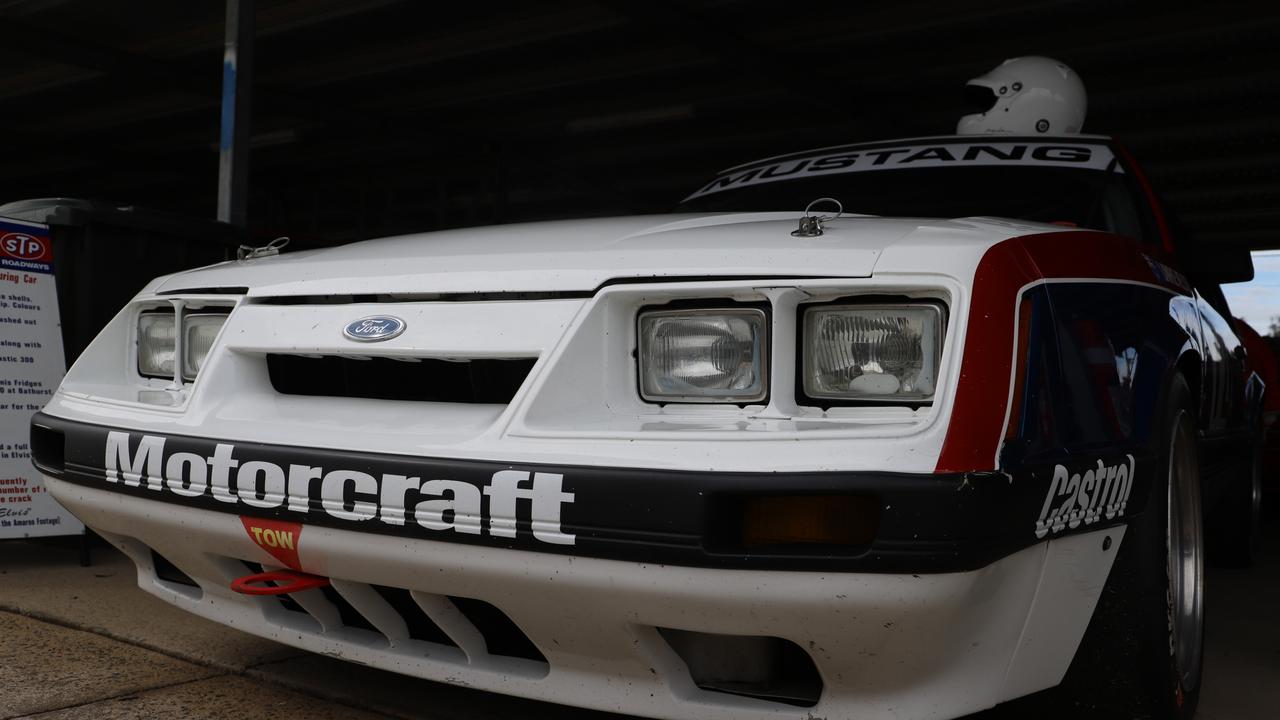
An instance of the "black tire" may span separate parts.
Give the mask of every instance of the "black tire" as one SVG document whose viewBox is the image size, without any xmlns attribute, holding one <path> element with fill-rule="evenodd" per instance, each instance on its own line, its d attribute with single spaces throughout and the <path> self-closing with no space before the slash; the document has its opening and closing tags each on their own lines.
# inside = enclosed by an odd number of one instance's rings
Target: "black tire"
<svg viewBox="0 0 1280 720">
<path fill-rule="evenodd" d="M 1195 524 L 1199 569 L 1194 582 L 1199 588 L 1199 612 L 1189 630 L 1176 631 L 1169 548 L 1170 506 L 1171 488 L 1200 496 L 1191 395 L 1184 379 L 1176 374 L 1167 389 L 1160 426 L 1157 467 L 1144 508 L 1128 527 L 1090 625 L 1061 686 L 1050 693 L 1053 703 L 1041 701 L 1049 717 L 1190 720 L 1198 703 L 1203 663 L 1203 533 L 1198 499 L 1196 517 L 1186 519 Z"/>
</svg>

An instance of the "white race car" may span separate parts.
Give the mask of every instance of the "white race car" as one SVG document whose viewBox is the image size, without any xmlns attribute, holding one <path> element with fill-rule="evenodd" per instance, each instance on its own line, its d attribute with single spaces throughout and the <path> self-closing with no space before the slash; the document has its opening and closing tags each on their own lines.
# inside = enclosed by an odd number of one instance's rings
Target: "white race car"
<svg viewBox="0 0 1280 720">
<path fill-rule="evenodd" d="M 1205 508 L 1231 513 L 1223 551 L 1248 552 L 1249 445 L 1261 387 L 1247 372 L 1215 282 L 1244 272 L 1225 260 L 1188 264 L 1137 166 L 1106 137 L 957 137 L 852 145 L 763 160 L 726 171 L 693 194 L 676 215 L 510 225 L 389 238 L 322 250 L 240 260 L 160 278 L 148 285 L 89 346 L 32 427 L 33 457 L 57 499 L 136 562 L 143 589 L 190 612 L 287 644 L 418 677 L 572 705 L 663 718 L 953 718 L 1066 682 L 1090 710 L 1132 700 L 1162 718 L 1189 717 L 1200 685 Z"/>
</svg>

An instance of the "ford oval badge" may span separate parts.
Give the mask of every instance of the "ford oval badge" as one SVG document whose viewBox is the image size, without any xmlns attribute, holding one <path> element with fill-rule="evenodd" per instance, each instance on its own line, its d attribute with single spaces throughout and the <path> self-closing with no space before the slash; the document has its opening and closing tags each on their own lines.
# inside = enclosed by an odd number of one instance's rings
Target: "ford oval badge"
<svg viewBox="0 0 1280 720">
<path fill-rule="evenodd" d="M 344 336 L 352 340 L 360 342 L 377 342 L 391 339 L 398 336 L 405 330 L 406 324 L 403 320 L 397 317 L 385 315 L 377 315 L 361 318 L 346 325 L 343 331 Z"/>
</svg>

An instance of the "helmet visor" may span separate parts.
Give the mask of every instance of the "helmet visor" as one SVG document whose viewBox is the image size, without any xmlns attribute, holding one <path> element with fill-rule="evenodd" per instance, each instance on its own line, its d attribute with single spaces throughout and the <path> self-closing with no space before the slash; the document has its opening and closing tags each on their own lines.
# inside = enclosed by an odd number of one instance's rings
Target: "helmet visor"
<svg viewBox="0 0 1280 720">
<path fill-rule="evenodd" d="M 965 114 L 975 114 L 986 113 L 994 107 L 998 98 L 996 94 L 991 88 L 974 84 L 967 84 L 964 89 Z"/>
</svg>

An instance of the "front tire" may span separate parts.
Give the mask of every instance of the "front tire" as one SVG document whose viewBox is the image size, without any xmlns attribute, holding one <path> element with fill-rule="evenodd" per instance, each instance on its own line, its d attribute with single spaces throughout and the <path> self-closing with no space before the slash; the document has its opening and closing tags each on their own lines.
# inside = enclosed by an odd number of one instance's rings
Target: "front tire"
<svg viewBox="0 0 1280 720">
<path fill-rule="evenodd" d="M 1157 720 L 1190 720 L 1196 711 L 1202 678 L 1204 627 L 1204 547 L 1203 514 L 1191 395 L 1185 379 L 1175 374 L 1166 392 L 1153 476 L 1145 509 L 1130 523 L 1090 624 L 1063 683 L 1057 690 L 1054 717 L 1124 718 L 1147 717 Z"/>
</svg>

